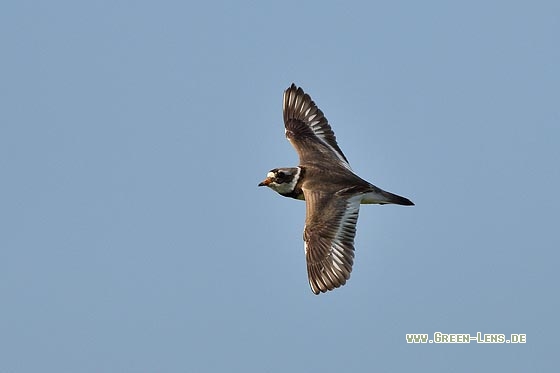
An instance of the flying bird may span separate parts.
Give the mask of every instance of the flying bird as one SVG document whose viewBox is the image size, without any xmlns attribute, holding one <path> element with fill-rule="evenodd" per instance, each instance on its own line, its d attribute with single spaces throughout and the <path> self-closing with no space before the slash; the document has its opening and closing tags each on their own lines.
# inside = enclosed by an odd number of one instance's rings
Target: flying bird
<svg viewBox="0 0 560 373">
<path fill-rule="evenodd" d="M 317 294 L 338 288 L 346 283 L 350 276 L 354 259 L 354 240 L 360 204 L 384 204 L 415 205 L 409 199 L 387 192 L 364 180 L 353 172 L 346 157 L 338 146 L 335 135 L 324 114 L 303 90 L 292 84 L 283 94 L 283 116 L 286 136 L 299 155 L 299 167 L 276 168 L 269 171 L 265 180 L 257 185 L 269 187 L 283 196 L 306 201 L 306 218 L 303 236 L 309 284 L 313 293 Z"/>
</svg>

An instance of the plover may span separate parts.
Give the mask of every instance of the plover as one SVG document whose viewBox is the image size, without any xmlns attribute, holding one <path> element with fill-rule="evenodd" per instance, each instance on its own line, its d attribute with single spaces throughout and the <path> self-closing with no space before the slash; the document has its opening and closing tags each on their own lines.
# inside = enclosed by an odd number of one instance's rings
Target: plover
<svg viewBox="0 0 560 373">
<path fill-rule="evenodd" d="M 300 163 L 298 167 L 272 169 L 258 186 L 266 186 L 284 196 L 306 201 L 306 218 L 303 236 L 309 284 L 313 293 L 317 294 L 340 287 L 350 278 L 354 257 L 354 240 L 360 204 L 385 204 L 414 205 L 409 199 L 387 192 L 364 180 L 353 172 L 346 157 L 338 146 L 335 135 L 323 113 L 303 90 L 292 84 L 283 94 L 283 114 L 286 136 L 298 153 Z"/>
</svg>

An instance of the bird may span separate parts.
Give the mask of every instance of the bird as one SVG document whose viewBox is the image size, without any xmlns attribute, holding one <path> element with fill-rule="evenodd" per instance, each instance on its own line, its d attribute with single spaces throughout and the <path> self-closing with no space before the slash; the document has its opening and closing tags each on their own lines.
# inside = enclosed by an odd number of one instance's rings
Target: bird
<svg viewBox="0 0 560 373">
<path fill-rule="evenodd" d="M 299 166 L 295 167 L 274 168 L 268 172 L 264 181 L 260 182 L 257 186 L 265 186 L 285 197 L 306 201 L 306 216 L 303 236 L 309 284 L 313 293 L 317 295 L 343 286 L 349 280 L 354 260 L 354 242 L 360 204 L 392 204 L 412 206 L 413 202 L 406 198 L 383 190 L 358 176 L 353 172 L 347 159 L 337 143 L 336 137 L 326 117 L 307 93 L 293 83 L 283 93 L 283 117 L 286 137 L 299 155 Z"/>
</svg>

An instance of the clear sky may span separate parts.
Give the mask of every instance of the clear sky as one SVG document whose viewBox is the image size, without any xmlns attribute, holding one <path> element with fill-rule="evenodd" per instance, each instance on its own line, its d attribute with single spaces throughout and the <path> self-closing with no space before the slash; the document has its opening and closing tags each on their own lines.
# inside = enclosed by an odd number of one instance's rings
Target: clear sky
<svg viewBox="0 0 560 373">
<path fill-rule="evenodd" d="M 554 1 L 277 2 L 93 1 L 4 1 L 0 7 L 0 372 L 229 372 L 550 371 L 558 353 L 559 303 L 560 75 L 560 2 Z M 354 272 L 346 287 L 315 297 L 308 287 L 302 237 L 306 204 L 256 186 L 271 168 L 297 165 L 297 155 L 284 137 L 281 107 L 282 93 L 293 81 L 304 88 L 326 114 L 354 171 L 383 189 L 411 198 L 416 207 L 363 205 L 358 223 Z M 406 333 L 527 334 L 527 344 L 406 344 Z"/>
</svg>

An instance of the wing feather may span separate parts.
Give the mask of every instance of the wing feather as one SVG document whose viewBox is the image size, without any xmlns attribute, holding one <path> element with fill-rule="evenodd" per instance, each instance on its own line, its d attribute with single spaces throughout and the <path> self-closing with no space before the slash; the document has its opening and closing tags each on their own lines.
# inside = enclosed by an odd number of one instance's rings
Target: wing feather
<svg viewBox="0 0 560 373">
<path fill-rule="evenodd" d="M 312 290 L 316 294 L 337 288 L 345 284 L 350 277 L 354 258 L 354 240 L 360 204 L 360 196 L 338 196 L 321 192 L 308 191 L 304 190 L 307 207 L 307 216 L 304 231 L 304 240 L 309 282 Z"/>
<path fill-rule="evenodd" d="M 304 91 L 293 84 L 284 92 L 283 103 L 283 114 L 286 132 L 286 136 L 298 153 L 301 164 L 312 162 L 318 157 L 323 158 L 330 158 L 337 163 L 350 170 L 350 166 L 347 159 L 337 144 L 336 137 L 324 114 Z"/>
</svg>

